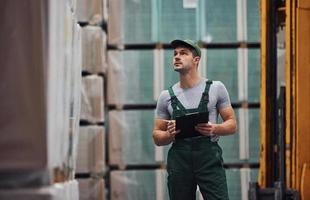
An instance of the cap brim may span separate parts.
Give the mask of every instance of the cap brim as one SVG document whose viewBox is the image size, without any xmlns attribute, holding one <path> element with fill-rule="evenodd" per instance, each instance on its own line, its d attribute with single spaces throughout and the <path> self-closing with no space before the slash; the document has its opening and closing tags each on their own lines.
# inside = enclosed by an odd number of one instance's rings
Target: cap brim
<svg viewBox="0 0 310 200">
<path fill-rule="evenodd" d="M 176 48 L 180 46 L 184 46 L 194 48 L 197 53 L 198 56 L 201 56 L 201 51 L 199 47 L 200 46 L 198 46 L 191 41 L 182 40 L 178 39 L 174 40 L 170 43 L 173 48 Z"/>
<path fill-rule="evenodd" d="M 192 46 L 182 40 L 174 40 L 170 43 L 173 48 L 177 47 L 181 45 Z"/>
</svg>

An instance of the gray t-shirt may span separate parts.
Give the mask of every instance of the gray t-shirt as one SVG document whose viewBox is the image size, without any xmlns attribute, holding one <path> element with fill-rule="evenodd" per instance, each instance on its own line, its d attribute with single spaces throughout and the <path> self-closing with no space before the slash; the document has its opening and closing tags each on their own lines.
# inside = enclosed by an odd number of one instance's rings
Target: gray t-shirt
<svg viewBox="0 0 310 200">
<path fill-rule="evenodd" d="M 209 121 L 212 123 L 218 123 L 218 119 L 219 109 L 227 107 L 231 105 L 229 95 L 223 83 L 219 81 L 213 81 L 210 87 L 209 94 L 209 101 L 208 105 L 209 117 Z M 176 96 L 183 106 L 187 109 L 193 109 L 198 108 L 201 98 L 203 92 L 205 88 L 207 79 L 202 79 L 199 83 L 191 88 L 182 89 L 179 82 L 174 84 L 172 88 Z M 163 90 L 158 99 L 156 109 L 156 118 L 165 119 L 169 120 L 172 116 L 172 112 L 173 110 L 171 105 L 170 96 L 168 90 Z M 217 141 L 219 137 L 214 135 L 212 137 L 212 141 Z"/>
</svg>

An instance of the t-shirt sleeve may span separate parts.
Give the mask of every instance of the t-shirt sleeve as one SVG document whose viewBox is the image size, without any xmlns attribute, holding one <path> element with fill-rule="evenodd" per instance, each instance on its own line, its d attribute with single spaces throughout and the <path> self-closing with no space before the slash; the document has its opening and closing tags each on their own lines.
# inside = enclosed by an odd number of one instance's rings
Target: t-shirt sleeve
<svg viewBox="0 0 310 200">
<path fill-rule="evenodd" d="M 222 82 L 218 81 L 217 88 L 217 107 L 218 109 L 223 108 L 230 106 L 231 106 L 230 98 L 227 90 L 225 86 Z"/>
<path fill-rule="evenodd" d="M 168 110 L 168 104 L 170 97 L 170 96 L 167 90 L 163 90 L 165 91 L 162 91 L 158 99 L 155 112 L 155 117 L 158 118 L 163 119 L 167 119 L 167 120 L 171 118 L 171 117 Z"/>
</svg>

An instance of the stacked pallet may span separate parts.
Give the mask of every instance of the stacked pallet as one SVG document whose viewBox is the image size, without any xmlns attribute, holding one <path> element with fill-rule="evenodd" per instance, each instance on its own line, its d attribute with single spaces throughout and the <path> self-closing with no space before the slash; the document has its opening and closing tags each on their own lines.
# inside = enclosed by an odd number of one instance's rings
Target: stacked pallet
<svg viewBox="0 0 310 200">
<path fill-rule="evenodd" d="M 75 200 L 79 199 L 78 184 L 75 178 L 78 134 L 79 130 L 81 74 L 81 31 L 75 16 L 74 1 L 55 0 L 51 1 L 29 0 L 24 1 L 12 0 L 6 0 L 2 2 L 1 14 L 2 33 L 0 37 L 1 43 L 1 80 L 2 84 L 0 91 L 2 95 L 0 119 L 1 123 L 0 156 L 0 199 L 40 199 Z"/>
<path fill-rule="evenodd" d="M 105 104 L 105 90 L 106 56 L 106 32 L 103 28 L 107 18 L 106 13 L 106 2 L 103 0 L 76 0 L 77 14 L 77 21 L 81 24 L 82 50 L 82 76 L 81 99 L 80 132 L 78 146 L 77 168 L 76 175 L 79 184 L 80 200 L 102 200 L 106 199 L 106 173 L 107 169 L 106 164 L 106 155 Z"/>
</svg>

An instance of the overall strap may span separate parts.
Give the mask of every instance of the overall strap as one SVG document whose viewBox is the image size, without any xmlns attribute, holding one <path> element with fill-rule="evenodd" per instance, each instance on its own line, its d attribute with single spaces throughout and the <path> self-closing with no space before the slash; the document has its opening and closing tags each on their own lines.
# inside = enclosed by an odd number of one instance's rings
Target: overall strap
<svg viewBox="0 0 310 200">
<path fill-rule="evenodd" d="M 199 112 L 206 112 L 208 111 L 209 95 L 209 90 L 212 83 L 212 80 L 207 80 L 206 82 L 206 86 L 204 92 L 202 94 L 201 100 L 198 107 Z"/>
<path fill-rule="evenodd" d="M 186 109 L 185 108 L 177 98 L 174 93 L 172 87 L 172 86 L 168 88 L 169 94 L 171 98 L 171 105 L 173 109 L 173 112 L 175 112 L 179 110 L 180 111 L 184 114 L 186 113 Z"/>
</svg>

